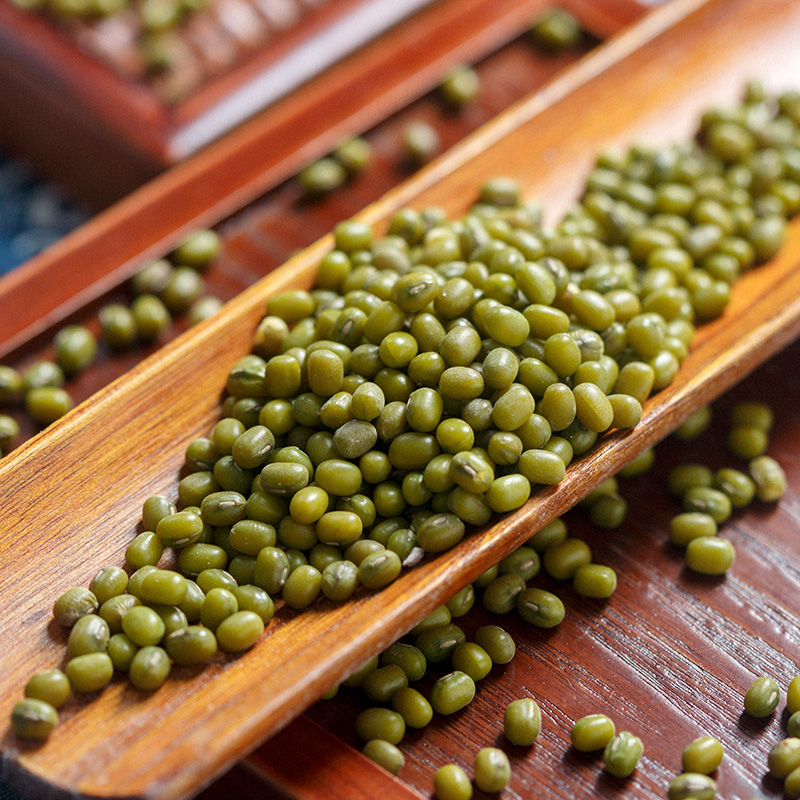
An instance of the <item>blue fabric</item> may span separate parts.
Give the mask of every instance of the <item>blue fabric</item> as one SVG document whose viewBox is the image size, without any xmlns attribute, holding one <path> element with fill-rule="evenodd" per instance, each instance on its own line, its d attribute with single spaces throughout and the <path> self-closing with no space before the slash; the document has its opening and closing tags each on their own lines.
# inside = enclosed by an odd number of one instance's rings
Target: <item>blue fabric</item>
<svg viewBox="0 0 800 800">
<path fill-rule="evenodd" d="M 9 271 L 64 235 L 88 218 L 88 214 L 66 199 L 59 190 L 38 180 L 31 170 L 19 161 L 6 158 L 0 153 L 0 275 Z M 24 800 L 19 794 L 0 781 L 0 800 Z"/>
<path fill-rule="evenodd" d="M 9 159 L 0 154 L 0 276 L 28 259 L 85 221 L 89 215 L 75 204 L 67 200 L 56 187 L 41 182 L 28 167 L 18 160 Z M 0 794 L 0 800 L 6 799 Z"/>
</svg>

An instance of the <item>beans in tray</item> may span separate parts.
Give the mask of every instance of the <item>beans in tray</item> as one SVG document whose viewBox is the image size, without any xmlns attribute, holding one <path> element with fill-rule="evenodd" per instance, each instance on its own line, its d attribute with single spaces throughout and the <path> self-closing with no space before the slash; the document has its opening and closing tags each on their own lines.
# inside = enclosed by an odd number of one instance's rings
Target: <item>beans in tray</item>
<svg viewBox="0 0 800 800">
<path fill-rule="evenodd" d="M 321 260 L 315 289 L 290 291 L 269 299 L 250 352 L 229 373 L 220 423 L 186 448 L 186 472 L 175 498 L 152 496 L 143 508 L 143 530 L 126 549 L 127 582 L 108 567 L 95 577 L 91 590 L 71 589 L 56 603 L 56 618 L 74 631 L 63 677 L 35 677 L 33 693 L 15 708 L 11 726 L 22 737 L 44 739 L 55 728 L 65 685 L 73 692 L 98 691 L 123 672 L 137 691 L 153 691 L 169 680 L 170 671 L 256 646 L 279 605 L 300 611 L 318 602 L 342 602 L 357 593 L 381 590 L 422 559 L 454 547 L 476 527 L 523 506 L 536 488 L 559 483 L 569 465 L 611 430 L 638 425 L 646 399 L 674 381 L 698 323 L 723 314 L 735 277 L 779 251 L 788 218 L 800 208 L 800 93 L 768 98 L 754 83 L 740 106 L 705 113 L 697 140 L 658 150 L 643 145 L 599 156 L 581 198 L 552 230 L 543 226 L 541 208 L 521 200 L 514 180 L 488 180 L 468 215 L 452 222 L 437 208 L 398 211 L 382 239 L 360 221 L 342 222 L 334 231 L 334 249 Z M 452 617 L 473 603 L 462 593 L 416 629 L 414 642 L 355 678 L 376 702 L 392 703 L 360 717 L 357 729 L 371 756 L 393 770 L 402 768 L 401 740 L 406 727 L 466 708 L 489 670 L 514 658 L 514 642 L 500 626 L 483 626 L 470 643 Z M 687 565 L 702 574 L 723 574 L 733 561 L 732 548 L 715 531 L 754 497 L 771 503 L 785 490 L 785 476 L 766 450 L 771 415 L 754 405 L 735 412 L 731 450 L 750 470 L 686 470 L 671 481 L 685 507 L 671 535 L 687 549 Z M 516 614 L 532 626 L 554 628 L 568 613 L 561 596 L 529 583 L 540 570 L 590 601 L 608 599 L 617 585 L 614 569 L 594 562 L 590 548 L 556 521 L 475 581 L 487 611 Z M 202 292 L 200 269 L 219 247 L 213 236 L 198 235 L 175 250 L 185 267 L 154 261 L 134 279 L 138 307 L 103 311 L 103 337 L 112 347 L 156 335 L 171 313 L 187 309 Z M 59 341 L 60 364 L 42 365 L 22 376 L 0 371 L 2 399 L 59 388 L 64 376 L 91 361 L 95 346 L 85 332 L 72 331 Z M 641 755 L 640 743 L 600 713 L 576 722 L 574 738 L 578 750 L 605 750 L 609 773 L 630 774 Z M 623 525 L 627 506 L 609 481 L 587 503 L 592 520 L 607 530 Z M 486 791 L 500 791 L 510 779 L 502 751 L 490 747 L 475 762 L 476 783 Z M 539 734 L 538 707 L 522 697 L 506 721 L 509 741 L 530 742 Z M 409 685 L 422 664 L 452 662 L 427 699 Z M 675 779 L 669 796 L 712 796 L 713 780 L 689 772 Z M 461 772 L 446 769 L 438 779 L 443 795 L 462 792 Z M 337 156 L 358 166 L 369 156 L 352 144 Z M 761 711 L 772 703 L 762 692 L 747 704 Z M 628 471 L 646 470 L 653 456 L 644 453 Z"/>
</svg>

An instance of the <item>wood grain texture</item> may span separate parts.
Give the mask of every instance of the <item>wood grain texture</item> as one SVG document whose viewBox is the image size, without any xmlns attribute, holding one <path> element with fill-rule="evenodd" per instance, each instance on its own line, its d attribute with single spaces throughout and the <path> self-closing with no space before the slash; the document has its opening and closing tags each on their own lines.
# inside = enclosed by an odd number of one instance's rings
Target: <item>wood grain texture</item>
<svg viewBox="0 0 800 800">
<path fill-rule="evenodd" d="M 325 73 L 193 158 L 171 169 L 0 281 L 0 358 L 125 280 L 147 259 L 160 256 L 192 229 L 218 223 L 295 173 L 308 162 L 330 151 L 344 136 L 370 128 L 434 87 L 452 64 L 479 59 L 518 35 L 544 0 L 442 0 Z M 576 14 L 595 6 L 590 15 L 599 35 L 618 30 L 643 11 L 633 0 L 569 0 Z M 90 186 L 94 184 L 91 162 L 71 171 L 83 170 Z M 15 142 L 21 145 L 28 141 L 17 123 Z M 0 98 L 5 84 L 0 80 Z"/>
<path fill-rule="evenodd" d="M 41 747 L 22 746 L 6 731 L 2 740 L 5 776 L 54 794 L 170 798 L 188 795 L 276 731 L 354 667 L 402 634 L 418 619 L 569 506 L 637 452 L 661 438 L 694 409 L 719 394 L 800 333 L 800 223 L 795 222 L 782 253 L 768 265 L 743 277 L 723 318 L 703 328 L 674 385 L 647 403 L 645 422 L 632 432 L 610 436 L 599 448 L 576 464 L 560 486 L 540 492 L 521 511 L 470 537 L 447 554 L 419 566 L 382 592 L 334 609 L 323 604 L 297 616 L 282 610 L 257 648 L 239 658 L 222 658 L 197 677 L 177 676 L 148 698 L 116 683 L 96 701 L 67 713 L 51 740 Z M 0 494 L 7 500 L 0 523 L 4 563 L 16 565 L 0 574 L 0 592 L 10 612 L 5 635 L 18 646 L 0 654 L 1 714 L 7 714 L 28 674 L 58 661 L 63 635 L 47 626 L 48 605 L 67 584 L 83 583 L 100 565 L 119 558 L 143 499 L 153 491 L 174 492 L 184 444 L 211 426 L 227 370 L 245 350 L 267 296 L 288 287 L 309 285 L 316 261 L 330 244 L 326 238 L 231 302 L 224 314 L 187 334 L 16 452 L 0 466 Z M 765 15 L 744 0 L 679 1 L 650 15 L 644 23 L 596 52 L 543 93 L 518 106 L 360 215 L 377 225 L 402 204 L 440 204 L 452 215 L 464 212 L 481 180 L 494 173 L 518 174 L 527 190 L 557 214 L 570 200 L 594 151 L 641 138 L 657 143 L 687 134 L 701 106 L 730 100 L 756 68 L 773 88 L 782 88 L 797 72 L 799 53 L 789 45 L 800 22 L 800 9 L 788 1 L 774 3 L 774 15 Z M 670 81 L 664 81 L 664 63 L 669 63 Z"/>
<path fill-rule="evenodd" d="M 618 589 L 608 602 L 580 598 L 569 585 L 541 574 L 528 583 L 559 594 L 568 609 L 565 622 L 550 632 L 528 626 L 515 614 L 497 616 L 477 608 L 459 622 L 470 636 L 481 624 L 499 624 L 511 632 L 519 648 L 512 663 L 494 667 L 468 709 L 446 718 L 438 715 L 425 731 L 409 731 L 400 747 L 407 763 L 397 776 L 424 795 L 431 795 L 433 772 L 444 763 L 455 762 L 472 775 L 472 758 L 482 746 L 502 746 L 512 761 L 512 780 L 501 797 L 516 800 L 532 797 L 546 787 L 548 797 L 658 800 L 680 767 L 680 750 L 700 734 L 718 736 L 725 748 L 725 759 L 715 775 L 719 798 L 782 797 L 781 782 L 766 777 L 766 753 L 785 733 L 783 703 L 771 718 L 759 721 L 742 714 L 742 698 L 751 681 L 762 674 L 774 677 L 784 689 L 800 669 L 797 621 L 800 610 L 797 534 L 800 505 L 800 381 L 795 370 L 800 360 L 800 343 L 796 342 L 714 404 L 714 424 L 705 436 L 689 444 L 672 438 L 656 447 L 656 465 L 651 472 L 633 479 L 620 478 L 620 494 L 630 502 L 627 519 L 619 530 L 604 531 L 591 526 L 583 509 L 573 509 L 565 517 L 570 534 L 588 542 L 595 562 L 613 565 L 619 576 Z M 736 545 L 736 562 L 724 579 L 696 575 L 684 566 L 682 549 L 669 543 L 669 519 L 681 510 L 680 502 L 665 490 L 666 475 L 673 466 L 688 462 L 744 468 L 724 447 L 732 405 L 743 400 L 769 403 L 777 418 L 768 449 L 787 472 L 789 490 L 778 504 L 754 503 L 721 526 L 719 534 Z M 589 713 L 609 713 L 620 730 L 628 730 L 643 739 L 646 754 L 635 774 L 626 781 L 603 773 L 600 755 L 582 754 L 570 748 L 569 731 L 575 719 Z M 356 715 L 371 704 L 359 691 L 342 689 L 334 700 L 318 702 L 306 715 L 351 747 L 354 771 L 358 762 L 353 724 Z M 504 706 L 522 696 L 534 697 L 543 709 L 541 736 L 531 748 L 510 746 L 501 734 Z M 250 757 L 269 763 L 281 764 L 289 752 L 280 733 Z M 449 665 L 432 666 L 419 687 L 425 693 Z"/>
<path fill-rule="evenodd" d="M 347 746 L 326 728 L 314 722 L 310 717 L 303 715 L 288 725 L 281 733 L 276 747 L 272 750 L 269 743 L 251 755 L 245 764 L 256 776 L 260 776 L 270 785 L 277 786 L 290 797 L 299 797 L 305 800 L 369 800 L 373 798 L 390 797 L 400 800 L 420 800 L 424 797 L 407 783 L 395 777 L 358 752 Z"/>
</svg>

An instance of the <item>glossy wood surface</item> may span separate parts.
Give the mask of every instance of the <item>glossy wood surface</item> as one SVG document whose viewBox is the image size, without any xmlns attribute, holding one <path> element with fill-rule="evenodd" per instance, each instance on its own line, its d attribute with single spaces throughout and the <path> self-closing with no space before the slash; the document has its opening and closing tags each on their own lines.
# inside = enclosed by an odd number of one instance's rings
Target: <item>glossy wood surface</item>
<svg viewBox="0 0 800 800">
<path fill-rule="evenodd" d="M 619 478 L 619 493 L 630 503 L 626 522 L 617 530 L 607 531 L 591 526 L 585 508 L 572 509 L 565 517 L 569 532 L 590 544 L 594 562 L 612 565 L 620 576 L 617 590 L 609 601 L 580 598 L 566 582 L 540 575 L 528 582 L 561 596 L 567 610 L 566 620 L 550 632 L 527 625 L 515 614 L 491 615 L 477 606 L 465 617 L 454 620 L 470 635 L 481 624 L 499 624 L 513 634 L 518 651 L 510 664 L 493 668 L 467 710 L 445 718 L 437 714 L 431 726 L 421 731 L 408 730 L 400 748 L 407 762 L 397 777 L 424 796 L 431 796 L 435 769 L 452 761 L 472 775 L 472 760 L 480 747 L 501 746 L 511 758 L 512 778 L 502 800 L 536 797 L 546 789 L 549 798 L 661 799 L 671 778 L 679 771 L 682 748 L 701 734 L 717 736 L 726 748 L 723 763 L 715 773 L 719 798 L 782 798 L 782 783 L 767 776 L 766 757 L 769 749 L 786 735 L 784 703 L 768 718 L 760 721 L 742 714 L 744 691 L 757 676 L 770 675 L 783 689 L 800 672 L 797 516 L 800 509 L 800 377 L 800 342 L 795 342 L 714 404 L 712 428 L 691 443 L 671 438 L 657 446 L 654 470 L 637 478 Z M 669 519 L 681 510 L 680 501 L 666 491 L 666 477 L 673 466 L 688 462 L 747 469 L 725 449 L 731 407 L 741 401 L 766 402 L 776 413 L 768 451 L 787 472 L 789 491 L 777 504 L 754 503 L 721 525 L 719 535 L 735 544 L 736 560 L 725 578 L 700 576 L 684 567 L 683 549 L 669 543 Z M 573 721 L 588 713 L 604 713 L 644 741 L 645 755 L 631 779 L 617 779 L 604 772 L 601 754 L 582 754 L 570 747 L 569 731 Z M 296 734 L 289 728 L 250 756 L 299 798 L 314 797 L 326 770 L 325 758 L 296 758 L 285 768 Z M 371 704 L 360 691 L 342 688 L 332 701 L 320 701 L 305 715 L 350 748 L 351 792 L 361 798 L 359 743 L 352 730 L 355 715 Z M 501 733 L 505 705 L 519 697 L 534 697 L 542 708 L 542 732 L 532 748 L 510 746 Z M 449 663 L 430 667 L 420 689 L 427 694 L 435 678 L 449 670 Z M 337 765 L 345 758 L 330 744 Z"/>
<path fill-rule="evenodd" d="M 800 333 L 800 226 L 795 222 L 780 257 L 740 281 L 724 318 L 703 328 L 674 385 L 649 402 L 645 421 L 633 432 L 614 436 L 572 468 L 562 485 L 539 493 L 524 509 L 485 531 L 476 532 L 454 550 L 411 571 L 385 591 L 335 609 L 323 606 L 290 618 L 283 609 L 260 646 L 239 659 L 222 659 L 197 677 L 176 677 L 148 699 L 116 684 L 97 701 L 68 714 L 44 747 L 23 747 L 7 733 L 3 736 L 4 768 L 11 779 L 40 787 L 46 780 L 79 794 L 176 797 L 191 793 L 286 722 L 357 665 L 408 629 L 416 620 L 567 507 L 642 448 L 660 439 L 693 409 L 720 393 Z M 5 562 L 20 565 L 0 575 L 0 592 L 11 612 L 8 634 L 19 641 L 16 651 L 1 655 L 2 713 L 7 713 L 27 675 L 58 660 L 61 634 L 46 628 L 49 604 L 65 585 L 84 582 L 100 564 L 119 559 L 143 498 L 152 492 L 174 491 L 184 443 L 211 425 L 227 368 L 244 352 L 266 296 L 289 286 L 309 285 L 315 262 L 329 244 L 324 239 L 230 303 L 223 315 L 184 336 L 16 452 L 0 466 L 0 493 L 11 500 L 0 521 Z M 564 210 L 597 149 L 641 139 L 657 143 L 687 134 L 702 106 L 731 100 L 756 68 L 773 88 L 784 88 L 798 72 L 792 32 L 800 25 L 800 11 L 790 2 L 775 2 L 775 15 L 765 16 L 747 2 L 707 2 L 679 2 L 651 14 L 644 23 L 595 53 L 545 91 L 504 116 L 363 213 L 362 219 L 378 223 L 403 203 L 443 205 L 452 215 L 463 212 L 483 178 L 496 173 L 518 174 L 527 190 L 556 215 Z M 671 81 L 663 81 L 664 60 L 669 59 Z M 51 535 L 58 541 L 59 559 L 53 560 Z"/>
<path fill-rule="evenodd" d="M 369 129 L 433 88 L 453 64 L 481 59 L 521 33 L 546 0 L 441 0 L 343 62 L 190 160 L 168 171 L 0 281 L 0 358 L 119 284 L 148 258 L 160 256 L 190 231 L 201 226 L 216 224 L 294 174 L 307 163 L 331 150 L 345 136 Z M 579 15 L 589 30 L 601 36 L 612 34 L 642 14 L 642 7 L 631 0 L 570 0 L 565 4 Z M 15 118 L 15 141 L 29 141 L 23 120 Z M 91 164 L 80 166 L 91 177 Z M 565 66 L 569 59 L 556 61 L 555 66 Z"/>
</svg>

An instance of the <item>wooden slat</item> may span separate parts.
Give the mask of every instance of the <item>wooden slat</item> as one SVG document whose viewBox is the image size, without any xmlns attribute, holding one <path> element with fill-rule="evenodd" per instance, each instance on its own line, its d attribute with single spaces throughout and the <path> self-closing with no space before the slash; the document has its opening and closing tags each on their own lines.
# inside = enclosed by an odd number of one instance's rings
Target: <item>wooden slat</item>
<svg viewBox="0 0 800 800">
<path fill-rule="evenodd" d="M 12 780 L 56 784 L 75 795 L 121 795 L 172 798 L 189 794 L 274 732 L 357 665 L 411 627 L 415 621 L 524 540 L 538 526 L 555 517 L 641 449 L 658 440 L 686 416 L 792 340 L 800 331 L 800 222 L 794 222 L 782 253 L 765 267 L 749 272 L 737 286 L 725 317 L 703 328 L 675 383 L 647 404 L 645 421 L 633 431 L 613 436 L 571 468 L 563 484 L 540 492 L 521 511 L 471 535 L 455 549 L 412 570 L 381 592 L 333 609 L 324 604 L 307 613 L 289 615 L 283 608 L 262 643 L 242 657 L 221 659 L 196 678 L 172 678 L 161 690 L 145 698 L 117 684 L 84 708 L 63 712 L 63 722 L 44 746 L 21 745 L 6 732 L 3 742 L 6 773 Z M 316 261 L 330 244 L 326 238 L 231 302 L 223 314 L 186 335 L 14 453 L 0 467 L 0 495 L 11 498 L 0 522 L 4 561 L 18 566 L 0 576 L 0 592 L 8 612 L 7 634 L 18 646 L 0 654 L 0 714 L 7 714 L 27 674 L 54 663 L 62 649 L 58 632 L 44 630 L 48 605 L 66 584 L 82 583 L 97 567 L 123 551 L 143 498 L 155 491 L 174 491 L 184 443 L 210 427 L 227 370 L 244 351 L 268 296 L 287 287 L 309 285 Z M 657 142 L 686 134 L 701 106 L 729 101 L 756 68 L 777 89 L 798 66 L 800 54 L 791 44 L 800 25 L 800 8 L 788 0 L 774 3 L 774 14 L 766 15 L 745 0 L 678 0 L 596 53 L 542 94 L 519 106 L 361 215 L 364 221 L 380 224 L 402 203 L 440 204 L 451 214 L 463 213 L 483 179 L 498 172 L 519 175 L 527 191 L 557 213 L 565 207 L 594 151 L 640 138 Z M 57 531 L 58 559 L 53 559 L 48 534 Z M 671 80 L 664 80 L 662 64 L 669 63 Z M 123 486 L 108 477 L 123 475 Z"/>
<path fill-rule="evenodd" d="M 246 766 L 290 796 L 310 800 L 372 800 L 376 798 L 389 797 L 399 800 L 422 800 L 424 796 L 359 753 L 346 745 L 341 740 L 306 716 L 301 716 L 288 725 L 281 733 L 278 748 L 271 750 L 268 745 L 252 754 L 246 762 Z"/>
</svg>

